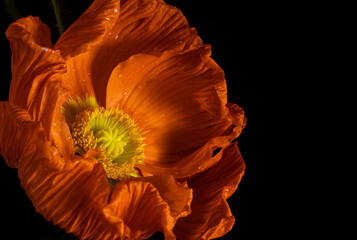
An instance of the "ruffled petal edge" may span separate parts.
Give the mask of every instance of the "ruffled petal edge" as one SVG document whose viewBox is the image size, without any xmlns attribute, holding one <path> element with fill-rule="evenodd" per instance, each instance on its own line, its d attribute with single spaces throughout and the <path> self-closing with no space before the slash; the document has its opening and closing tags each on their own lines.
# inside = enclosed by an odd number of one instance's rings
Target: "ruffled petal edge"
<svg viewBox="0 0 357 240">
<path fill-rule="evenodd" d="M 236 190 L 245 172 L 245 164 L 236 143 L 234 143 L 225 149 L 221 160 L 205 171 L 194 176 L 187 180 L 190 187 L 193 188 L 194 195 L 193 200 L 191 205 L 192 213 L 186 217 L 179 219 L 175 227 L 174 232 L 177 238 L 190 240 L 197 239 L 210 239 L 222 236 L 232 229 L 235 219 L 231 212 L 226 199 L 230 197 Z"/>
</svg>

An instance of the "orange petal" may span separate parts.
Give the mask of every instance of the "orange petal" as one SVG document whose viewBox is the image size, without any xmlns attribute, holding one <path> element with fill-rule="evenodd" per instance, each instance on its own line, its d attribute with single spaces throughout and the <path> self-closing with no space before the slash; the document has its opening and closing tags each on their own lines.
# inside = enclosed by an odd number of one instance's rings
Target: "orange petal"
<svg viewBox="0 0 357 240">
<path fill-rule="evenodd" d="M 164 201 L 168 203 L 170 207 L 171 216 L 177 221 L 178 218 L 188 216 L 191 212 L 190 205 L 192 201 L 193 194 L 192 189 L 190 189 L 186 183 L 180 183 L 175 180 L 172 176 L 163 175 L 161 176 L 154 176 L 142 178 L 138 180 L 149 182 L 154 185 L 157 190 L 159 191 L 160 195 Z"/>
<path fill-rule="evenodd" d="M 71 139 L 71 134 L 68 126 L 63 115 L 60 110 L 63 105 L 69 97 L 68 91 L 63 88 L 61 82 L 57 81 L 48 81 L 45 86 L 43 86 L 41 90 L 34 98 L 34 103 L 28 111 L 33 115 L 34 120 L 41 122 L 43 126 L 47 133 L 48 138 L 53 145 L 57 148 L 62 156 L 67 157 L 73 155 L 73 143 Z"/>
<path fill-rule="evenodd" d="M 123 234 L 120 239 L 144 239 L 149 237 L 158 230 L 165 234 L 166 239 L 175 239 L 172 230 L 175 224 L 175 220 L 170 213 L 170 207 L 168 203 L 164 201 L 159 192 L 151 183 L 139 181 L 125 181 L 117 184 L 117 185 L 113 192 L 110 203 L 104 211 L 108 218 L 113 223 L 124 221 L 127 230 Z"/>
<path fill-rule="evenodd" d="M 31 161 L 27 160 L 23 160 L 23 165 L 19 167 L 19 176 L 21 183 L 37 212 L 44 216 L 47 221 L 50 221 L 69 232 L 83 239 L 112 239 L 111 236 L 119 233 L 112 230 L 112 226 L 104 217 L 103 210 L 107 204 L 110 191 L 103 168 L 95 159 L 88 156 L 75 159 L 78 161 L 71 162 L 67 162 L 62 169 L 53 169 L 45 163 L 45 158 L 38 158 Z M 56 157 L 46 154 L 49 159 Z"/>
<path fill-rule="evenodd" d="M 232 103 L 227 103 L 227 108 L 228 108 L 230 112 L 234 123 L 236 127 L 233 131 L 235 132 L 234 139 L 240 135 L 242 130 L 245 128 L 247 120 L 246 116 L 245 118 L 244 110 L 236 104 Z"/>
<path fill-rule="evenodd" d="M 102 166 L 95 163 L 92 158 L 87 159 L 83 158 L 76 162 L 72 163 L 72 161 L 66 162 L 58 153 L 56 149 L 46 139 L 46 135 L 44 130 L 39 122 L 30 121 L 30 116 L 20 108 L 7 102 L 0 102 L 0 154 L 4 156 L 9 166 L 18 168 L 18 175 L 21 181 L 21 185 L 32 202 L 36 210 L 46 218 L 46 220 L 51 221 L 70 232 L 80 235 L 86 236 L 90 234 L 98 232 L 103 233 L 102 229 L 105 222 L 100 220 L 100 216 L 104 220 L 102 209 L 108 198 L 110 190 L 105 178 L 105 174 Z M 108 229 L 107 234 L 112 234 Z"/>
<path fill-rule="evenodd" d="M 232 116 L 230 109 L 226 108 L 227 100 L 227 91 L 223 72 L 210 57 L 210 49 L 207 45 L 200 48 L 183 53 L 167 52 L 160 57 L 142 54 L 135 55 L 115 68 L 108 82 L 107 91 L 107 108 L 118 106 L 131 116 L 138 125 L 145 131 L 146 144 L 145 151 L 146 159 L 143 166 L 140 166 L 141 170 L 155 174 L 169 174 L 178 177 L 185 177 L 201 171 L 215 163 L 219 158 L 212 158 L 213 150 L 220 147 L 228 146 L 237 135 L 236 128 L 242 128 L 239 124 L 244 124 L 240 121 L 236 121 L 237 116 Z M 244 115 L 243 112 L 238 113 L 234 115 Z"/>
<path fill-rule="evenodd" d="M 66 125 L 61 124 L 62 122 L 57 119 L 62 117 L 55 110 L 59 108 L 68 97 L 67 92 L 62 86 L 59 81 L 61 74 L 65 73 L 66 69 L 64 65 L 64 61 L 59 52 L 52 49 L 52 44 L 50 40 L 50 31 L 46 25 L 42 23 L 39 19 L 30 16 L 25 18 L 22 18 L 10 25 L 6 33 L 11 45 L 12 55 L 12 78 L 9 97 L 9 102 L 27 110 L 34 121 L 40 121 L 47 133 L 47 137 L 58 147 L 62 155 L 67 155 L 72 152 L 73 147 L 69 140 L 70 133 Z"/>
<path fill-rule="evenodd" d="M 105 43 L 101 45 L 95 58 L 93 64 L 97 65 L 101 64 L 101 68 L 93 69 L 93 79 L 98 80 L 94 83 L 97 96 L 101 99 L 105 96 L 105 86 L 102 79 L 108 79 L 113 69 L 121 62 L 133 55 L 140 53 L 144 53 L 158 55 L 167 50 L 173 50 L 180 51 L 201 46 L 202 42 L 198 36 L 196 30 L 190 28 L 188 22 L 179 9 L 171 6 L 160 0 L 156 1 L 148 0 L 134 0 L 132 1 L 121 1 L 120 8 L 120 15 L 115 25 L 107 33 Z"/>
<path fill-rule="evenodd" d="M 115 24 L 119 14 L 119 1 L 111 0 L 98 0 L 93 2 L 89 8 L 81 15 L 79 19 L 70 26 L 61 36 L 58 40 L 55 46 L 55 49 L 59 49 L 63 57 L 67 60 L 66 64 L 67 70 L 66 74 L 62 76 L 62 82 L 64 87 L 69 90 L 73 98 L 79 97 L 83 98 L 95 95 L 93 90 L 91 72 L 93 58 L 97 53 L 98 44 L 103 44 L 103 40 L 107 31 Z M 101 84 L 106 85 L 106 82 L 100 78 Z M 95 67 L 102 68 L 103 64 L 100 64 Z M 97 98 L 101 104 L 101 100 L 97 97 Z"/>
<path fill-rule="evenodd" d="M 122 239 L 126 237 L 130 239 L 142 239 L 150 237 L 155 231 L 162 231 L 165 235 L 166 239 L 175 239 L 172 230 L 178 218 L 186 216 L 190 213 L 190 206 L 192 199 L 192 190 L 188 188 L 186 183 L 182 184 L 176 182 L 172 176 L 153 176 L 155 177 L 142 178 L 130 181 L 126 181 L 118 183 L 111 197 L 111 202 L 104 211 L 108 219 L 113 223 L 120 223 L 117 227 L 125 229 L 123 235 L 121 235 Z M 124 227 L 120 224 L 125 223 Z"/>
<path fill-rule="evenodd" d="M 0 153 L 5 159 L 8 165 L 13 168 L 18 168 L 19 165 L 22 158 L 31 157 L 34 153 L 35 149 L 26 147 L 28 143 L 29 144 L 36 145 L 36 139 L 32 136 L 37 135 L 44 136 L 44 132 L 41 129 L 41 125 L 37 122 L 33 122 L 30 115 L 22 109 L 8 102 L 0 102 Z"/>
<path fill-rule="evenodd" d="M 113 69 L 121 62 L 125 60 L 132 55 L 139 53 L 146 53 L 158 55 L 167 50 L 176 50 L 180 51 L 202 45 L 202 42 L 198 36 L 196 30 L 190 28 L 185 18 L 177 8 L 168 5 L 162 1 L 143 0 L 121 1 L 117 0 L 113 1 L 96 0 L 86 12 L 66 31 L 55 45 L 55 49 L 59 49 L 67 60 L 67 64 L 68 70 L 67 75 L 63 80 L 65 88 L 69 90 L 74 97 L 79 96 L 83 98 L 86 94 L 95 95 L 100 105 L 105 105 L 106 93 L 106 84 Z M 120 2 L 120 6 L 116 5 Z"/>
<path fill-rule="evenodd" d="M 194 196 L 191 207 L 192 207 L 192 213 L 187 217 L 179 219 L 175 227 L 174 232 L 178 239 L 211 239 L 223 236 L 226 233 L 232 228 L 235 220 L 230 210 L 226 199 L 231 196 L 236 189 L 244 173 L 245 165 L 238 148 L 236 144 L 231 144 L 233 145 L 224 150 L 222 159 L 215 165 L 204 172 L 193 177 L 189 180 L 189 186 L 193 188 Z"/>
<path fill-rule="evenodd" d="M 105 36 L 105 34 L 114 24 L 116 22 L 119 15 L 119 0 L 95 0 L 91 5 L 80 17 L 80 18 L 71 25 L 60 37 L 55 45 L 55 49 L 60 49 L 62 55 L 66 58 L 75 56 L 87 51 L 91 50 L 93 47 L 101 42 Z"/>
<path fill-rule="evenodd" d="M 52 44 L 50 40 L 50 31 L 46 25 L 42 23 L 39 19 L 31 16 L 20 19 L 10 25 L 6 32 L 6 35 L 10 42 L 12 53 L 12 78 L 9 96 L 9 101 L 25 109 L 29 109 L 34 104 L 34 99 L 42 89 L 46 82 L 65 72 L 64 61 L 59 52 L 52 49 Z"/>
<path fill-rule="evenodd" d="M 39 122 L 32 121 L 30 116 L 22 109 L 7 102 L 0 102 L 0 153 L 6 160 L 9 166 L 18 168 L 18 174 L 21 184 L 36 210 L 48 220 L 74 234 L 84 238 L 103 239 L 111 239 L 112 234 L 119 234 L 112 230 L 112 225 L 106 220 L 102 209 L 107 205 L 110 189 L 106 179 L 103 167 L 94 159 L 90 156 L 78 157 L 74 159 L 63 159 L 60 155 L 55 147 L 47 140 L 46 133 Z"/>
<path fill-rule="evenodd" d="M 109 198 L 110 190 L 103 167 L 89 153 L 82 157 L 76 157 L 73 159 L 63 159 L 58 153 L 55 147 L 50 144 L 40 130 L 36 131 L 31 131 L 26 125 L 25 136 L 32 133 L 31 137 L 32 141 L 17 139 L 16 144 L 19 151 L 25 154 L 19 154 L 18 173 L 21 183 L 37 212 L 44 216 L 46 220 L 54 223 L 68 232 L 78 236 L 82 239 L 113 239 L 120 234 L 114 230 L 110 222 L 107 221 L 103 212 Z"/>
</svg>

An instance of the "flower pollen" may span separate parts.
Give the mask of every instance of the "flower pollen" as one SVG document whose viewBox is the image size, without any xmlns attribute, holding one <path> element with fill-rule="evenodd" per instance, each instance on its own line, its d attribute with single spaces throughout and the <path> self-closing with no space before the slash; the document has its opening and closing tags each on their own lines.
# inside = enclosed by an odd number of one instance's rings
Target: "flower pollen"
<svg viewBox="0 0 357 240">
<path fill-rule="evenodd" d="M 102 164 L 106 173 L 108 179 L 119 181 L 138 176 L 136 172 L 135 165 L 142 162 L 144 158 L 144 139 L 143 134 L 130 116 L 117 108 L 106 109 L 97 105 L 94 101 L 92 106 L 88 105 L 80 107 L 81 103 L 88 103 L 88 100 L 78 101 L 70 100 L 63 108 L 63 113 L 66 113 L 66 109 L 74 109 L 73 105 L 82 112 L 77 113 L 72 111 L 71 114 L 75 116 L 73 121 L 68 123 L 71 130 L 74 147 L 76 153 L 82 155 L 88 151 L 94 149 L 100 152 L 96 157 Z"/>
</svg>

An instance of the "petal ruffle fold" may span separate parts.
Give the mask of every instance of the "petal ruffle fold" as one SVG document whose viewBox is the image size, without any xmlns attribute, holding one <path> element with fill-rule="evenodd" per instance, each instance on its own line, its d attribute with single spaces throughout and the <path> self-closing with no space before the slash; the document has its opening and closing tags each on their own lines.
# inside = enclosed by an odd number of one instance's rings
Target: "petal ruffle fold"
<svg viewBox="0 0 357 240">
<path fill-rule="evenodd" d="M 13 104 L 17 105 L 25 109 L 31 109 L 36 104 L 35 99 L 49 80 L 54 79 L 65 72 L 65 63 L 59 52 L 52 49 L 52 44 L 50 40 L 50 31 L 46 25 L 42 23 L 39 19 L 31 16 L 20 19 L 10 25 L 6 32 L 6 35 L 10 42 L 12 54 L 12 78 L 9 96 L 9 101 Z"/>
<path fill-rule="evenodd" d="M 107 31 L 112 28 L 116 21 L 119 15 L 119 0 L 95 0 L 91 5 L 79 18 L 79 19 L 72 24 L 70 26 L 59 38 L 55 45 L 55 49 L 59 49 L 63 57 L 67 59 L 70 57 L 73 57 L 82 53 L 91 50 L 95 46 L 101 43 Z"/>
<path fill-rule="evenodd" d="M 19 107 L 8 102 L 0 102 L 0 119 L 1 123 L 0 136 L 1 139 L 0 144 L 0 153 L 6 160 L 9 166 L 20 169 L 32 162 L 39 163 L 42 167 L 46 165 L 46 169 L 61 170 L 65 164 L 65 162 L 60 156 L 58 151 L 47 139 L 47 133 L 43 128 L 41 122 L 33 121 L 31 117 L 26 111 Z"/>
<path fill-rule="evenodd" d="M 53 144 L 57 146 L 62 155 L 67 156 L 73 152 L 73 144 L 69 141 L 70 133 L 60 113 L 59 108 L 69 96 L 68 92 L 63 88 L 59 78 L 66 72 L 65 63 L 59 51 L 53 50 L 48 27 L 37 18 L 30 16 L 25 18 L 22 18 L 10 25 L 6 33 L 7 38 L 9 39 L 12 52 L 12 79 L 10 87 L 9 102 L 22 108 L 28 112 L 33 120 L 41 122 L 43 127 L 46 131 L 47 137 Z"/>
<path fill-rule="evenodd" d="M 91 96 L 95 95 L 95 89 L 100 86 L 93 87 L 93 82 L 97 80 L 95 75 L 93 79 L 92 70 L 93 57 L 97 54 L 99 46 L 106 43 L 103 43 L 107 32 L 116 22 L 119 15 L 119 0 L 96 0 L 91 5 L 81 16 L 78 20 L 73 23 L 61 36 L 58 40 L 54 48 L 60 51 L 61 55 L 66 59 L 67 72 L 62 77 L 62 84 L 71 94 L 73 98 Z M 100 84 L 106 84 L 100 76 Z M 95 67 L 97 68 L 102 69 L 103 63 Z M 99 97 L 97 95 L 97 100 L 101 102 Z"/>
<path fill-rule="evenodd" d="M 165 239 L 176 239 L 172 231 L 175 224 L 178 218 L 185 216 L 190 212 L 190 205 L 192 198 L 192 190 L 189 189 L 186 184 L 182 184 L 176 183 L 172 177 L 152 177 L 140 179 L 140 181 L 135 180 L 129 181 L 125 181 L 118 183 L 112 194 L 110 203 L 104 211 L 110 222 L 114 223 L 124 221 L 125 224 L 124 229 L 131 229 L 123 234 L 120 239 L 144 239 L 150 237 L 155 231 L 162 231 L 165 235 Z M 116 225 L 122 229 L 123 225 Z"/>
<path fill-rule="evenodd" d="M 191 205 L 192 213 L 186 217 L 179 219 L 175 227 L 174 232 L 178 239 L 212 239 L 222 236 L 232 228 L 235 220 L 230 210 L 226 199 L 232 195 L 237 188 L 243 175 L 244 175 L 245 165 L 238 148 L 236 144 L 233 144 L 224 150 L 222 159 L 213 166 L 205 171 L 195 176 L 188 180 L 189 187 L 193 188 L 194 195 L 193 200 Z"/>
<path fill-rule="evenodd" d="M 149 182 L 159 191 L 160 195 L 164 201 L 168 203 L 170 207 L 171 216 L 173 217 L 176 222 L 178 218 L 184 217 L 190 214 L 191 210 L 190 206 L 192 201 L 193 195 L 192 189 L 189 188 L 186 182 L 180 183 L 175 180 L 173 176 L 162 175 L 160 176 L 155 176 L 147 177 L 139 179 L 140 180 Z"/>
<path fill-rule="evenodd" d="M 210 46 L 204 46 L 200 48 L 180 53 L 167 51 L 161 57 L 144 54 L 138 54 L 119 64 L 112 73 L 107 86 L 107 108 L 118 106 L 131 116 L 136 123 L 146 132 L 145 141 L 146 145 L 145 150 L 146 160 L 140 169 L 153 174 L 169 174 L 178 177 L 187 177 L 203 170 L 214 164 L 220 158 L 211 156 L 216 148 L 228 146 L 239 134 L 245 123 L 243 111 L 235 111 L 231 113 L 231 107 L 227 108 L 227 91 L 223 72 L 219 67 L 210 57 Z"/>
<path fill-rule="evenodd" d="M 103 168 L 96 160 L 90 157 L 81 157 L 72 163 L 68 163 L 61 169 L 51 170 L 47 165 L 40 161 L 26 161 L 19 168 L 19 176 L 21 183 L 37 212 L 44 216 L 47 221 L 50 221 L 69 232 L 78 236 L 82 239 L 110 239 L 110 236 L 117 233 L 112 231 L 112 226 L 106 221 L 102 211 L 107 204 L 110 192 Z"/>
<path fill-rule="evenodd" d="M 45 133 L 39 122 L 34 122 L 29 114 L 21 108 L 8 102 L 0 102 L 0 153 L 5 159 L 8 165 L 13 168 L 17 168 L 24 159 L 35 158 L 36 154 L 36 148 L 30 147 L 31 145 L 36 146 L 37 142 L 37 138 L 45 138 Z"/>
</svg>

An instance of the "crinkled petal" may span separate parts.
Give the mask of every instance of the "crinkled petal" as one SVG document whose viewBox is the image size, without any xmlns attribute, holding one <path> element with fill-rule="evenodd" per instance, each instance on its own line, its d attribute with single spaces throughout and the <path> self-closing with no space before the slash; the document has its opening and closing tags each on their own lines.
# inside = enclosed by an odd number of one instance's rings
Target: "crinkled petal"
<svg viewBox="0 0 357 240">
<path fill-rule="evenodd" d="M 244 110 L 236 104 L 232 103 L 227 103 L 227 107 L 229 110 L 233 120 L 233 122 L 237 127 L 232 130 L 235 132 L 234 136 L 238 137 L 241 133 L 244 128 L 245 128 L 247 120 L 246 116 L 245 118 Z"/>
<path fill-rule="evenodd" d="M 47 133 L 47 138 L 57 146 L 62 155 L 67 155 L 73 152 L 73 144 L 69 141 L 70 135 L 68 128 L 62 120 L 58 110 L 59 108 L 68 97 L 68 92 L 62 86 L 60 79 L 61 75 L 67 71 L 64 65 L 64 61 L 59 52 L 52 49 L 52 44 L 50 38 L 50 29 L 37 18 L 30 16 L 25 18 L 20 19 L 9 26 L 6 35 L 10 42 L 12 53 L 12 78 L 9 97 L 9 102 L 18 106 L 26 110 L 34 121 L 40 121 Z"/>
<path fill-rule="evenodd" d="M 68 126 L 65 120 L 65 118 L 61 112 L 61 108 L 70 96 L 69 92 L 63 88 L 61 82 L 57 81 L 49 81 L 34 98 L 36 103 L 33 108 L 32 108 L 27 111 L 33 112 L 34 120 L 41 121 L 42 124 L 47 133 L 48 137 L 51 142 L 59 151 L 62 156 L 67 157 L 73 155 L 73 143 L 71 139 L 71 134 Z"/>
<path fill-rule="evenodd" d="M 36 210 L 48 220 L 77 235 L 86 237 L 98 233 L 102 234 L 104 231 L 109 237 L 112 233 L 102 220 L 105 219 L 102 211 L 107 202 L 110 190 L 102 166 L 89 156 L 87 157 L 76 158 L 76 161 L 65 161 L 60 155 L 55 147 L 47 140 L 46 133 L 39 122 L 32 121 L 30 116 L 22 109 L 7 102 L 0 102 L 0 153 L 6 160 L 9 166 L 18 168 L 18 174 L 21 184 Z"/>
<path fill-rule="evenodd" d="M 74 157 L 74 159 L 64 159 L 59 155 L 57 150 L 50 142 L 46 140 L 43 129 L 39 128 L 37 131 L 33 131 L 25 125 L 25 133 L 31 134 L 32 141 L 17 139 L 17 145 L 23 149 L 18 149 L 20 153 L 24 152 L 27 155 L 19 155 L 18 169 L 18 173 L 21 183 L 37 212 L 44 216 L 46 220 L 51 222 L 66 230 L 68 232 L 78 236 L 82 239 L 117 239 L 122 233 L 117 231 L 106 219 L 103 209 L 107 206 L 110 193 L 110 189 L 102 165 L 92 156 L 91 152 L 82 157 Z"/>
<path fill-rule="evenodd" d="M 19 107 L 8 102 L 0 102 L 0 153 L 5 159 L 8 165 L 13 168 L 17 168 L 22 160 L 22 159 L 34 157 L 36 150 L 35 148 L 29 148 L 28 144 L 36 146 L 38 140 L 33 136 L 41 136 L 43 137 L 45 133 L 41 127 L 40 123 L 32 121 L 31 116 L 25 111 Z"/>
<path fill-rule="evenodd" d="M 128 181 L 124 181 L 117 184 L 114 190 L 108 207 L 104 209 L 107 219 L 119 229 L 122 231 L 121 239 L 129 238 L 130 239 L 142 239 L 150 237 L 155 231 L 162 231 L 165 235 L 166 239 L 175 239 L 172 229 L 178 219 L 187 216 L 191 211 L 190 206 L 192 199 L 192 189 L 189 189 L 186 183 L 182 183 L 176 182 L 172 176 L 155 176 L 135 179 Z"/>
<path fill-rule="evenodd" d="M 77 21 L 72 24 L 61 36 L 54 47 L 59 50 L 61 54 L 66 60 L 67 71 L 65 75 L 62 76 L 62 84 L 71 94 L 72 98 L 76 99 L 78 97 L 84 98 L 87 96 L 91 96 L 95 95 L 92 81 L 91 70 L 92 57 L 95 57 L 100 44 L 104 44 L 103 41 L 106 35 L 105 33 L 115 24 L 119 15 L 119 0 L 95 0 L 92 4 L 80 17 Z M 100 84 L 106 85 L 102 78 L 100 78 Z M 102 63 L 95 67 L 102 68 L 103 64 Z"/>
<path fill-rule="evenodd" d="M 178 218 L 187 216 L 192 212 L 190 207 L 192 200 L 193 194 L 192 190 L 188 187 L 187 183 L 180 183 L 175 180 L 172 176 L 162 175 L 160 176 L 155 176 L 140 178 L 137 180 L 145 181 L 149 182 L 154 185 L 157 190 L 159 191 L 160 195 L 164 201 L 168 203 L 170 207 L 171 216 L 177 221 Z"/>
<path fill-rule="evenodd" d="M 106 32 L 110 30 L 117 20 L 119 13 L 119 0 L 95 0 L 91 5 L 79 18 L 79 19 L 72 24 L 70 26 L 60 37 L 55 45 L 55 49 L 60 49 L 62 55 L 66 58 L 72 57 L 80 54 L 84 52 L 89 51 L 95 46 L 102 42 Z"/>
<path fill-rule="evenodd" d="M 89 156 L 87 157 L 76 158 L 77 161 L 65 161 L 60 155 L 57 150 L 50 142 L 46 140 L 46 133 L 39 122 L 32 121 L 30 116 L 22 109 L 7 102 L 0 102 L 0 153 L 6 160 L 9 166 L 18 168 L 18 174 L 21 184 L 36 210 L 48 220 L 77 235 L 86 237 L 92 235 L 105 233 L 107 236 L 111 236 L 110 226 L 107 222 L 103 221 L 105 218 L 102 211 L 107 202 L 110 190 L 102 166 Z"/>
<path fill-rule="evenodd" d="M 121 62 L 133 55 L 140 53 L 144 53 L 158 55 L 167 50 L 173 50 L 180 51 L 201 46 L 202 42 L 198 36 L 196 29 L 191 29 L 182 13 L 176 8 L 168 5 L 162 1 L 142 0 L 122 1 L 116 0 L 110 1 L 96 0 L 91 6 L 63 35 L 56 44 L 55 48 L 60 50 L 62 54 L 66 58 L 68 71 L 63 80 L 64 87 L 69 90 L 74 97 L 79 96 L 83 98 L 87 95 L 95 95 L 100 105 L 105 105 L 106 95 L 106 84 L 113 69 Z"/>
<path fill-rule="evenodd" d="M 187 217 L 179 219 L 175 227 L 174 232 L 178 239 L 212 239 L 222 236 L 232 229 L 235 220 L 230 210 L 226 199 L 231 196 L 236 189 L 244 173 L 245 165 L 238 148 L 236 144 L 233 144 L 224 150 L 222 159 L 209 169 L 191 178 L 188 182 L 190 187 L 192 187 L 194 192 L 194 196 L 191 207 L 192 207 L 192 213 Z"/>
<path fill-rule="evenodd" d="M 103 210 L 107 204 L 110 192 L 110 189 L 106 179 L 104 169 L 96 160 L 89 156 L 81 157 L 72 163 L 66 162 L 62 169 L 51 169 L 50 165 L 46 164 L 47 159 L 38 157 L 31 160 L 23 160 L 19 168 L 19 176 L 21 184 L 36 210 L 49 221 L 82 239 L 116 239 L 111 236 L 118 236 L 120 233 L 113 231 L 113 227 L 106 219 Z M 47 154 L 48 159 L 52 159 L 57 156 L 52 156 Z"/>
<path fill-rule="evenodd" d="M 101 68 L 93 69 L 93 79 L 99 81 L 95 84 L 95 89 L 103 87 L 101 79 L 108 79 L 113 69 L 121 62 L 133 55 L 140 53 L 159 55 L 163 52 L 169 50 L 179 51 L 203 45 L 195 30 L 190 28 L 188 22 L 179 9 L 168 5 L 164 1 L 140 0 L 134 0 L 132 1 L 121 1 L 120 8 L 120 15 L 115 25 L 107 33 L 105 41 L 100 47 L 93 63 L 94 67 L 101 63 Z M 96 90 L 97 95 L 101 98 L 101 94 L 105 94 L 105 88 Z"/>
<path fill-rule="evenodd" d="M 120 239 L 144 239 L 149 237 L 158 230 L 165 234 L 166 239 L 175 239 L 172 230 L 175 224 L 175 218 L 171 216 L 169 204 L 163 200 L 159 192 L 150 182 L 136 181 L 124 181 L 119 183 L 118 183 L 112 194 L 111 201 L 107 208 L 103 211 L 106 213 L 107 217 L 113 224 L 124 220 L 125 224 L 126 230 Z M 121 224 L 116 226 L 118 226 L 122 228 Z"/>
<path fill-rule="evenodd" d="M 139 54 L 118 65 L 114 70 L 108 82 L 107 91 L 107 107 L 119 107 L 131 116 L 134 120 L 145 132 L 145 151 L 146 159 L 140 169 L 153 174 L 170 174 L 176 177 L 185 177 L 196 173 L 214 164 L 219 158 L 212 156 L 214 150 L 220 147 L 226 147 L 241 132 L 236 129 L 243 129 L 243 121 L 237 121 L 236 118 L 244 119 L 244 113 L 236 111 L 233 117 L 230 108 L 227 108 L 227 91 L 223 72 L 219 67 L 210 57 L 210 46 L 204 46 L 200 48 L 182 53 L 168 52 L 159 57 L 151 55 Z"/>
<path fill-rule="evenodd" d="M 9 96 L 9 101 L 25 109 L 29 109 L 36 104 L 34 99 L 42 89 L 46 83 L 48 81 L 65 72 L 64 61 L 59 52 L 52 49 L 52 44 L 50 40 L 50 31 L 46 25 L 42 23 L 39 19 L 31 16 L 20 19 L 10 25 L 6 32 L 6 35 L 10 42 L 12 53 L 12 78 Z"/>
</svg>

